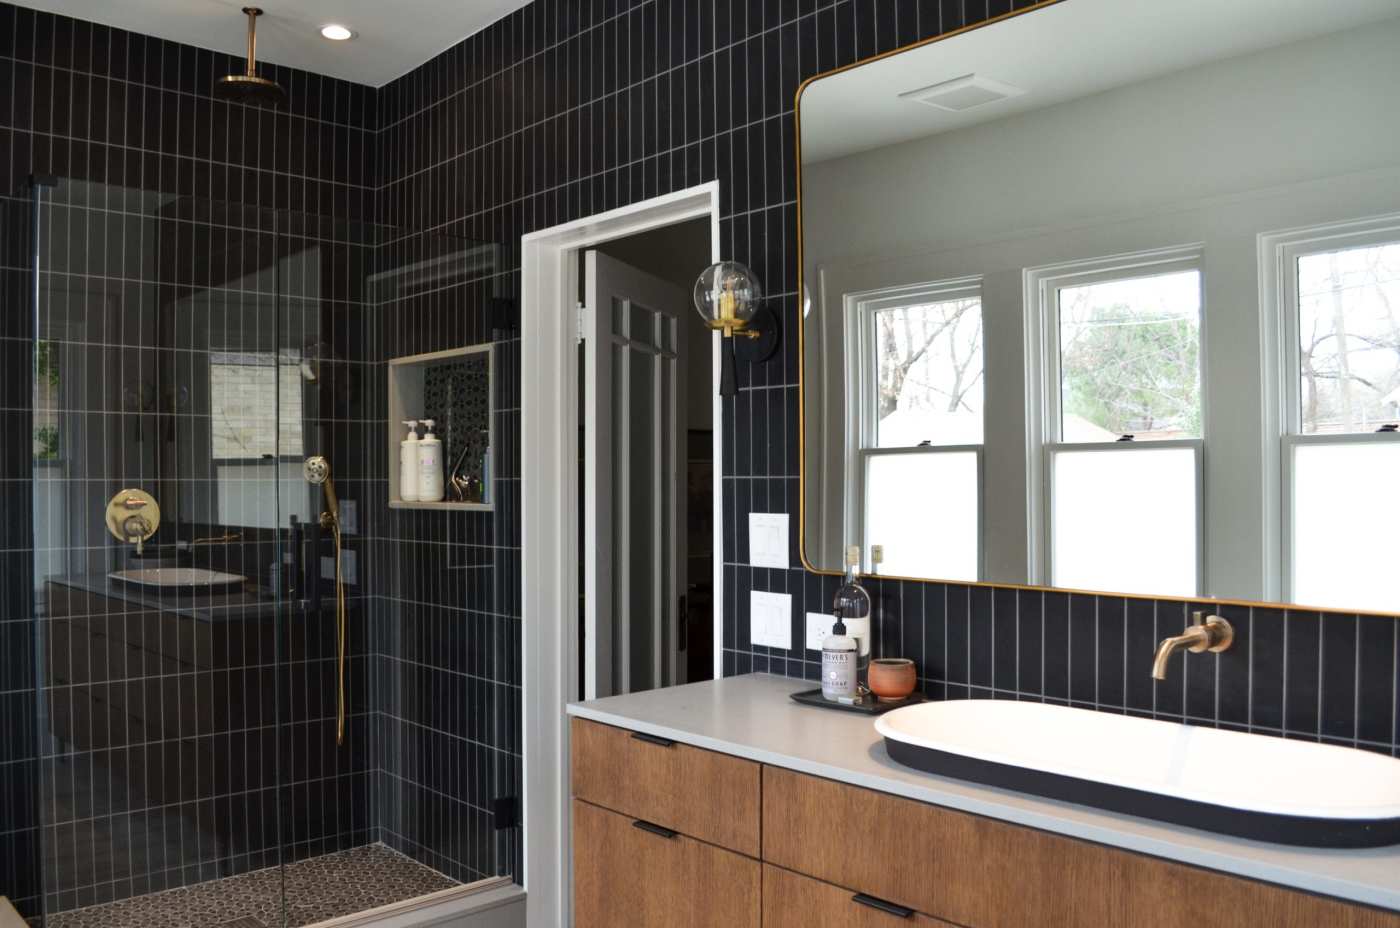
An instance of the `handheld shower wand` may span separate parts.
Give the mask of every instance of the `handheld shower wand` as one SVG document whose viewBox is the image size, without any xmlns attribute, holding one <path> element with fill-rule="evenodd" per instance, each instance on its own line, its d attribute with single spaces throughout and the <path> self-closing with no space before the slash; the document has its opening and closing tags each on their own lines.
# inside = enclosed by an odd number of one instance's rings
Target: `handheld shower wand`
<svg viewBox="0 0 1400 928">
<path fill-rule="evenodd" d="M 322 513 L 319 519 L 321 526 L 338 530 L 339 518 L 339 508 L 328 460 L 323 456 L 318 455 L 307 459 L 304 463 L 304 477 L 310 484 L 322 486 L 328 510 Z"/>
<path fill-rule="evenodd" d="M 334 489 L 329 462 L 324 456 L 317 455 L 305 460 L 303 470 L 305 479 L 311 484 L 322 486 L 328 509 L 320 514 L 319 522 L 322 527 L 330 529 L 334 540 L 337 629 L 337 745 L 343 745 L 346 710 L 345 687 L 345 659 L 348 628 L 347 609 L 341 565 L 342 546 L 338 500 Z"/>
</svg>

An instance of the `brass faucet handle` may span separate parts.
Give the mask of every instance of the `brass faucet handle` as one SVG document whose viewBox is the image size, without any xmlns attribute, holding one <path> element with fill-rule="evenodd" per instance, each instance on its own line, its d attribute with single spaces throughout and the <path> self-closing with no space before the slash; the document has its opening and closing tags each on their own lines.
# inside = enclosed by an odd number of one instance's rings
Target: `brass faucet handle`
<svg viewBox="0 0 1400 928">
<path fill-rule="evenodd" d="M 1211 615 L 1205 618 L 1204 625 L 1209 643 L 1207 650 L 1216 653 L 1225 651 L 1233 644 L 1234 634 L 1232 625 L 1223 617 L 1216 615 Z"/>
</svg>

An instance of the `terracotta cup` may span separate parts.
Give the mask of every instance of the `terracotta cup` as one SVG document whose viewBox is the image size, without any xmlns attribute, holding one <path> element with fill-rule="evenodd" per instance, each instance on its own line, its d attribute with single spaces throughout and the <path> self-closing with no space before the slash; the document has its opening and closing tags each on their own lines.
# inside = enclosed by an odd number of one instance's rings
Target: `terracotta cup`
<svg viewBox="0 0 1400 928">
<path fill-rule="evenodd" d="M 868 677 L 870 690 L 882 700 L 899 700 L 911 694 L 917 685 L 916 672 L 913 661 L 905 658 L 881 658 L 872 660 L 869 666 Z"/>
</svg>

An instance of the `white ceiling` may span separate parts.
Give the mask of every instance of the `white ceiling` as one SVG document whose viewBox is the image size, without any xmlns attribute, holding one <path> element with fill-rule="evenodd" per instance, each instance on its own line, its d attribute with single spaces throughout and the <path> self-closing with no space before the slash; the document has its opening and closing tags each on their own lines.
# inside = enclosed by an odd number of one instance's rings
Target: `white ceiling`
<svg viewBox="0 0 1400 928">
<path fill-rule="evenodd" d="M 1400 11 L 1396 0 L 1152 0 L 1069 0 L 986 28 L 912 50 L 812 83 L 801 98 L 802 161 L 822 161 L 994 120 L 1203 64 L 1393 17 Z M 1025 94 L 960 113 L 946 112 L 900 97 L 904 93 L 972 74 L 1024 88 Z"/>
<path fill-rule="evenodd" d="M 524 0 L 265 0 L 80 0 L 16 0 L 22 5 L 241 56 L 246 52 L 246 18 L 240 11 L 244 5 L 260 5 L 265 12 L 258 23 L 258 59 L 378 87 L 384 85 L 530 1 Z M 351 41 L 333 42 L 320 37 L 319 28 L 330 21 L 346 25 L 358 34 Z"/>
</svg>

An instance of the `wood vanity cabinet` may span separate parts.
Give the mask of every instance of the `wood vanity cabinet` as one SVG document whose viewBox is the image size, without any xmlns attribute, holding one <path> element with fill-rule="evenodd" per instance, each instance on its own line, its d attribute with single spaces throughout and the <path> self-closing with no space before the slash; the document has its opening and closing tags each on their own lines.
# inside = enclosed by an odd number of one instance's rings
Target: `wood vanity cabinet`
<svg viewBox="0 0 1400 928">
<path fill-rule="evenodd" d="M 761 869 L 759 861 L 760 764 L 574 718 L 571 724 L 571 764 L 575 916 L 575 926 L 633 926 L 637 928 L 758 928 L 761 922 Z"/>
<path fill-rule="evenodd" d="M 991 819 L 674 743 L 658 743 L 628 731 L 575 718 L 571 721 L 574 804 L 575 924 L 580 928 L 608 926 L 758 926 L 765 928 L 859 928 L 904 925 L 932 928 L 1400 928 L 1400 915 Z"/>
</svg>

